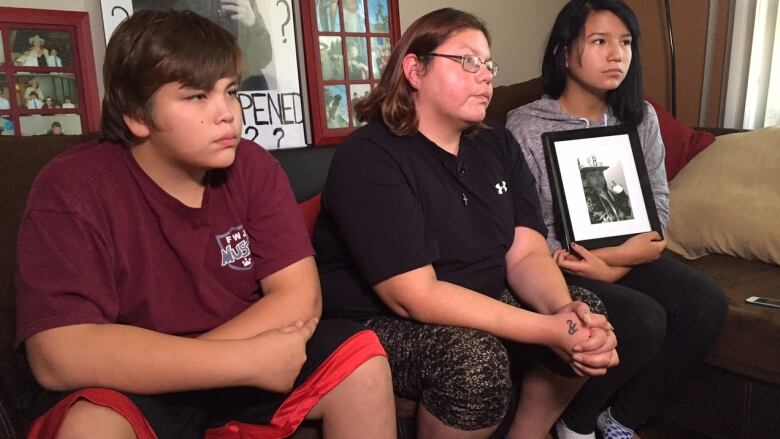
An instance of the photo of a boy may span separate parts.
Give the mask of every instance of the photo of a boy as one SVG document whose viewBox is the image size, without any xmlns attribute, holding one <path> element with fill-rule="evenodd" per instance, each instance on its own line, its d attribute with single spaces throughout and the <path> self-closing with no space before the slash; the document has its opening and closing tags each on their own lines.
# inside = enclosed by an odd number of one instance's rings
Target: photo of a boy
<svg viewBox="0 0 780 439">
<path fill-rule="evenodd" d="M 32 373 L 43 390 L 29 408 L 31 437 L 235 437 L 241 430 L 241 437 L 287 437 L 306 419 L 321 419 L 326 438 L 395 438 L 395 420 L 389 366 L 376 336 L 356 322 L 318 319 L 321 313 L 320 287 L 308 233 L 283 170 L 265 149 L 240 137 L 242 122 L 238 91 L 244 59 L 234 37 L 216 24 L 191 12 L 140 10 L 118 26 L 108 45 L 103 72 L 105 88 L 102 111 L 102 137 L 62 153 L 41 170 L 32 187 L 18 236 L 16 347 L 24 347 Z"/>
</svg>

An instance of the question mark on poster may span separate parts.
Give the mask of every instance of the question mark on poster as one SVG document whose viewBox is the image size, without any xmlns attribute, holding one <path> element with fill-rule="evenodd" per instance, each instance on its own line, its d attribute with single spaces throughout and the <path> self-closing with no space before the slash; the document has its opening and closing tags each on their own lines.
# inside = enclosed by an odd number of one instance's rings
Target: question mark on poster
<svg viewBox="0 0 780 439">
<path fill-rule="evenodd" d="M 280 147 L 281 140 L 285 137 L 285 133 L 283 129 L 284 128 L 278 127 L 277 128 L 273 130 L 273 135 L 275 136 L 279 133 L 281 133 L 277 141 L 276 148 L 279 149 Z"/>
<path fill-rule="evenodd" d="M 252 126 L 247 126 L 246 128 L 245 126 L 244 134 L 246 135 L 250 134 L 251 131 L 252 133 L 252 137 L 248 140 L 255 141 L 259 135 L 259 131 L 256 127 Z"/>
<path fill-rule="evenodd" d="M 130 15 L 128 11 L 124 8 L 120 6 L 116 6 L 111 9 L 111 17 L 116 16 L 118 11 L 120 11 L 124 14 L 124 18 L 126 18 Z"/>
<path fill-rule="evenodd" d="M 287 15 L 285 20 L 282 24 L 281 28 L 283 40 L 283 44 L 287 42 L 287 38 L 285 36 L 285 32 L 284 28 L 290 21 L 290 7 L 287 1 L 288 0 L 278 0 L 275 5 L 283 4 L 285 7 Z"/>
</svg>

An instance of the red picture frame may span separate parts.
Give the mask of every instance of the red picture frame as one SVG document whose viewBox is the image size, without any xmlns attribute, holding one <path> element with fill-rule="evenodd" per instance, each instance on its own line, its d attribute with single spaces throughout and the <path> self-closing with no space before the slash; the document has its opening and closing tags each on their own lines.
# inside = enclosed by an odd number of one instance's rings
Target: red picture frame
<svg viewBox="0 0 780 439">
<path fill-rule="evenodd" d="M 70 34 L 72 43 L 71 63 L 58 67 L 35 67 L 15 65 L 12 53 L 12 48 L 5 44 L 3 46 L 5 62 L 0 67 L 0 72 L 6 79 L 9 90 L 17 74 L 53 74 L 74 77 L 77 95 L 73 98 L 79 104 L 74 108 L 30 110 L 13 104 L 10 109 L 1 111 L 6 117 L 11 116 L 18 131 L 20 118 L 33 113 L 47 116 L 76 114 L 80 116 L 82 132 L 94 132 L 100 129 L 100 106 L 88 13 L 84 12 L 5 7 L 0 7 L 0 30 L 5 41 L 13 28 L 29 28 Z"/>
<path fill-rule="evenodd" d="M 307 76 L 307 84 L 314 145 L 326 145 L 339 143 L 347 135 L 360 125 L 353 115 L 353 102 L 367 93 L 378 82 L 391 49 L 401 35 L 397 0 L 303 0 L 301 4 L 301 18 Z"/>
</svg>

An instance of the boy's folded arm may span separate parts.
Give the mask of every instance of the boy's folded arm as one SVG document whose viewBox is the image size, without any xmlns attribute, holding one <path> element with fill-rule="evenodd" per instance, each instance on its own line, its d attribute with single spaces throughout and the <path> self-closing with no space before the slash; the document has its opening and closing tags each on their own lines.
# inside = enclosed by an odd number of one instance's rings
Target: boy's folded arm
<svg viewBox="0 0 780 439">
<path fill-rule="evenodd" d="M 294 263 L 272 274 L 261 280 L 261 286 L 264 296 L 257 302 L 238 315 L 219 326 L 203 334 L 198 338 L 218 340 L 239 339 L 252 337 L 264 331 L 289 325 L 297 320 L 306 321 L 314 317 L 320 317 L 322 307 L 320 285 L 314 258 L 310 256 Z"/>
<path fill-rule="evenodd" d="M 303 334 L 298 329 L 269 331 L 258 336 L 242 340 L 204 340 L 170 335 L 132 326 L 113 324 L 83 324 L 59 327 L 39 332 L 26 340 L 27 357 L 34 376 L 45 389 L 60 391 L 91 387 L 103 387 L 131 393 L 148 394 L 236 386 L 251 386 L 276 391 L 284 391 L 289 389 L 303 362 L 308 329 L 316 326 L 316 322 L 304 328 Z"/>
<path fill-rule="evenodd" d="M 166 392 L 199 387 L 210 387 L 208 383 L 217 386 L 230 383 L 237 384 L 242 381 L 241 371 L 237 366 L 244 362 L 236 361 L 240 351 L 240 342 L 212 342 L 168 335 L 136 327 L 114 324 L 79 324 L 46 330 L 31 336 L 26 342 L 27 355 L 33 374 L 43 387 L 53 390 L 68 390 L 87 387 L 108 387 L 136 393 L 151 393 Z"/>
</svg>

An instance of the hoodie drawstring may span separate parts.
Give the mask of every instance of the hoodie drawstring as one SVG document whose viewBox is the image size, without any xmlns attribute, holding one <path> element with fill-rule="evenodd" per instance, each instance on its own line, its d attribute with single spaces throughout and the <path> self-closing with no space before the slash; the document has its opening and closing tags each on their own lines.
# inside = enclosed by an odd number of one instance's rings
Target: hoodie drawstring
<svg viewBox="0 0 780 439">
<path fill-rule="evenodd" d="M 590 128 L 590 122 L 587 118 L 581 117 L 577 119 L 583 121 L 584 121 L 586 125 L 585 129 Z M 606 111 L 603 115 L 603 126 L 607 127 L 608 117 Z"/>
</svg>

